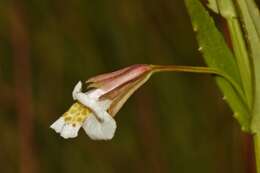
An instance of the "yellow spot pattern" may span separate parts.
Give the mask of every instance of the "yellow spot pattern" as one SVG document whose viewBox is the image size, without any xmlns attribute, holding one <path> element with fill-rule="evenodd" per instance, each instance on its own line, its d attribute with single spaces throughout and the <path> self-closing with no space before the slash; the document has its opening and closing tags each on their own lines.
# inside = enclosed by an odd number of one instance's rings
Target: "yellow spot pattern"
<svg viewBox="0 0 260 173">
<path fill-rule="evenodd" d="M 71 125 L 76 126 L 76 124 L 82 124 L 89 115 L 90 117 L 91 111 L 91 110 L 82 104 L 78 102 L 75 103 L 70 107 L 68 111 L 63 114 L 64 119 L 66 123 L 73 124 Z"/>
</svg>

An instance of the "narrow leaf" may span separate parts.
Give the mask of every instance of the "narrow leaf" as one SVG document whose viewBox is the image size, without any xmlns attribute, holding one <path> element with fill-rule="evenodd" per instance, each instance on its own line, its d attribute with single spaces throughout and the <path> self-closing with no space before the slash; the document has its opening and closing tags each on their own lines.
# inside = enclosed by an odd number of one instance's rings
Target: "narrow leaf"
<svg viewBox="0 0 260 173">
<path fill-rule="evenodd" d="M 241 87 L 241 82 L 238 68 L 234 57 L 232 53 L 227 46 L 223 37 L 217 29 L 212 18 L 209 15 L 206 10 L 201 3 L 197 0 L 185 0 L 186 5 L 191 19 L 194 31 L 196 31 L 199 49 L 203 54 L 204 59 L 208 66 L 216 68 L 232 78 L 233 81 L 236 81 Z M 219 87 L 224 95 L 224 97 L 234 113 L 234 117 L 238 120 L 241 126 L 243 131 L 250 131 L 250 117 L 247 105 L 246 106 L 244 96 L 240 96 L 231 84 L 231 83 L 222 77 L 216 76 L 216 81 Z M 240 89 L 242 93 L 243 93 L 242 87 Z"/>
<path fill-rule="evenodd" d="M 251 110 L 252 106 L 253 99 L 252 74 L 250 65 L 250 60 L 245 42 L 245 41 L 241 27 L 238 19 L 237 12 L 234 5 L 233 0 L 217 0 L 218 7 L 220 12 L 220 15 L 226 19 L 230 33 L 231 38 L 232 42 L 232 45 L 239 71 L 241 78 L 242 87 L 246 96 L 246 103 Z"/>
<path fill-rule="evenodd" d="M 260 22 L 259 14 L 258 12 L 254 12 L 256 11 L 256 7 L 253 1 L 251 0 L 237 0 L 237 3 L 239 7 L 241 13 L 242 21 L 244 25 L 245 32 L 247 36 L 247 39 L 251 55 L 253 60 L 254 80 L 254 86 L 255 90 L 254 95 L 254 105 L 252 115 L 253 115 L 252 124 L 252 128 L 253 132 L 260 133 L 260 40 L 258 32 L 259 26 L 259 20 Z"/>
<path fill-rule="evenodd" d="M 258 8 L 255 2 L 253 1 L 255 0 L 247 0 L 246 3 L 247 3 L 250 15 L 252 17 L 253 21 L 254 24 L 259 38 L 260 38 L 260 13 Z"/>
</svg>

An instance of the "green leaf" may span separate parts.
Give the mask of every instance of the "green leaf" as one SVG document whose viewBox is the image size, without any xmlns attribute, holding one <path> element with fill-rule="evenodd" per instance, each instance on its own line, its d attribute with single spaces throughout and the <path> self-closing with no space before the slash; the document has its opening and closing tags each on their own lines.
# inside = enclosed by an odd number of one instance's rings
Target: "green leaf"
<svg viewBox="0 0 260 173">
<path fill-rule="evenodd" d="M 252 123 L 252 128 L 253 132 L 258 133 L 260 133 L 260 39 L 259 35 L 260 31 L 260 21 L 259 12 L 253 0 L 236 0 L 241 13 L 240 17 L 241 16 L 247 38 L 248 43 L 251 55 L 251 56 L 253 60 L 252 65 L 253 63 L 254 81 L 254 103 L 252 115 L 253 116 Z"/>
<path fill-rule="evenodd" d="M 251 109 L 253 105 L 252 103 L 253 101 L 253 87 L 251 67 L 250 60 L 247 49 L 245 41 L 241 27 L 238 19 L 236 10 L 234 5 L 233 0 L 217 0 L 218 7 L 219 9 L 219 14 L 226 19 L 230 33 L 231 38 L 232 42 L 232 46 L 234 51 L 235 56 L 241 78 L 241 82 L 243 87 L 244 92 L 246 96 L 246 102 L 249 108 Z"/>
<path fill-rule="evenodd" d="M 250 59 L 245 42 L 242 30 L 239 22 L 237 18 L 229 18 L 231 19 L 227 19 L 228 26 L 230 33 L 233 48 L 237 64 L 239 68 L 239 72 L 241 77 L 243 87 L 246 97 L 246 101 L 249 108 L 252 109 L 253 103 L 253 83 Z"/>
<path fill-rule="evenodd" d="M 252 17 L 253 21 L 254 24 L 259 38 L 260 36 L 260 13 L 258 8 L 255 2 L 253 1 L 255 0 L 249 0 L 245 2 L 247 3 L 250 15 Z"/>
<path fill-rule="evenodd" d="M 223 37 L 217 29 L 213 20 L 208 13 L 202 4 L 197 0 L 185 0 L 186 5 L 191 19 L 193 28 L 196 33 L 197 38 L 199 46 L 199 49 L 203 54 L 204 59 L 208 66 L 211 67 L 216 68 L 223 73 L 230 77 L 230 78 L 241 86 L 241 82 L 238 68 L 234 57 L 231 51 L 227 46 Z M 234 113 L 234 117 L 238 120 L 241 126 L 243 131 L 250 131 L 250 117 L 249 110 L 246 104 L 245 97 L 238 94 L 240 92 L 244 93 L 241 87 L 240 89 L 241 91 L 237 92 L 229 81 L 219 76 L 216 76 L 216 81 L 220 89 L 224 95 L 224 97 Z"/>
<path fill-rule="evenodd" d="M 218 9 L 218 14 L 219 14 L 226 19 L 230 33 L 232 44 L 233 49 L 241 78 L 242 87 L 246 97 L 246 102 L 250 110 L 251 108 L 252 110 L 253 102 L 253 87 L 252 74 L 250 60 L 247 49 L 245 41 L 242 30 L 240 25 L 240 21 L 238 19 L 237 13 L 234 5 L 233 0 L 216 0 L 216 2 Z"/>
</svg>

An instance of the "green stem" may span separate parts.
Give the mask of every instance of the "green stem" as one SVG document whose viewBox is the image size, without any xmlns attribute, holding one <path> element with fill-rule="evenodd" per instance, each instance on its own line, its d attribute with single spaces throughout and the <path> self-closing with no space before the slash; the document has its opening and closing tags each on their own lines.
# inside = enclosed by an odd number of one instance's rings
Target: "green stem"
<svg viewBox="0 0 260 173">
<path fill-rule="evenodd" d="M 241 78 L 242 87 L 245 94 L 246 100 L 245 100 L 249 108 L 251 109 L 253 104 L 253 84 L 251 67 L 250 60 L 245 41 L 241 27 L 238 18 L 237 11 L 234 4 L 233 0 L 216 0 L 219 12 L 227 21 L 229 32 L 230 30 L 230 35 L 232 42 L 233 51 L 235 55 L 239 71 Z"/>
<path fill-rule="evenodd" d="M 237 63 L 239 67 L 241 79 L 242 79 L 242 83 L 247 100 L 249 108 L 252 108 L 252 104 L 253 100 L 252 95 L 253 97 L 252 82 L 252 76 L 250 68 L 250 60 L 247 50 L 243 36 L 242 29 L 241 31 L 240 25 L 237 18 L 229 18 L 231 19 L 227 19 L 228 26 L 230 31 L 232 43 L 236 59 L 237 59 Z"/>
<path fill-rule="evenodd" d="M 163 72 L 167 71 L 182 72 L 200 73 L 208 74 L 212 74 L 219 75 L 220 73 L 217 69 L 208 67 L 203 67 L 189 66 L 185 66 L 169 65 L 152 65 L 153 71 L 154 72 Z"/>
<path fill-rule="evenodd" d="M 228 81 L 230 82 L 234 89 L 235 89 L 242 99 L 245 99 L 246 97 L 242 90 L 241 89 L 240 85 L 235 82 L 231 77 L 215 68 L 205 67 L 186 66 L 166 65 L 151 65 L 152 68 L 154 73 L 159 72 L 185 72 L 194 73 L 207 74 L 211 74 L 220 76 L 224 78 Z"/>
<path fill-rule="evenodd" d="M 258 173 L 260 172 L 260 135 L 258 134 L 254 134 L 254 142 L 255 156 L 256 165 L 256 169 Z"/>
</svg>

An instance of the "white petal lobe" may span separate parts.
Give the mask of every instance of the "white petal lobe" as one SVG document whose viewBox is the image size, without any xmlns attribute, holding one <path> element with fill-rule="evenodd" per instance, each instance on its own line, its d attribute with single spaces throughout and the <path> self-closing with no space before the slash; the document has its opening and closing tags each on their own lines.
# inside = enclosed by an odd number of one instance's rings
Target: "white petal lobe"
<svg viewBox="0 0 260 173">
<path fill-rule="evenodd" d="M 75 101 L 77 97 L 76 98 L 77 93 L 81 92 L 82 88 L 82 83 L 80 80 L 75 86 L 73 90 L 72 95 L 72 96 Z"/>
<path fill-rule="evenodd" d="M 71 124 L 66 123 L 64 119 L 64 117 L 61 117 L 53 123 L 50 127 L 51 128 L 55 130 L 57 132 L 55 133 L 60 133 L 61 136 L 66 139 L 69 138 L 73 138 L 77 137 L 79 129 L 80 129 L 82 125 L 78 124 L 73 125 Z"/>
<path fill-rule="evenodd" d="M 76 94 L 76 99 L 81 103 L 91 109 L 96 115 L 97 116 L 102 120 L 107 116 L 105 115 L 103 114 L 106 113 L 106 109 L 104 108 L 108 107 L 108 105 L 100 103 L 99 101 L 95 100 L 87 95 L 87 94 L 81 92 Z M 104 106 L 106 107 L 101 107 Z"/>
<path fill-rule="evenodd" d="M 62 130 L 65 124 L 64 118 L 62 117 L 61 117 L 53 123 L 53 124 L 49 127 L 53 129 L 58 133 L 60 133 Z"/>
<path fill-rule="evenodd" d="M 78 136 L 78 132 L 81 126 L 78 124 L 75 126 L 74 126 L 71 124 L 66 124 L 60 134 L 63 138 L 67 139 L 68 138 L 74 138 Z"/>
<path fill-rule="evenodd" d="M 83 128 L 88 136 L 92 139 L 95 140 L 109 140 L 113 138 L 116 128 L 116 123 L 114 119 L 108 114 L 107 115 L 103 122 L 98 121 L 94 115 L 89 116 L 86 120 L 83 125 Z"/>
</svg>

